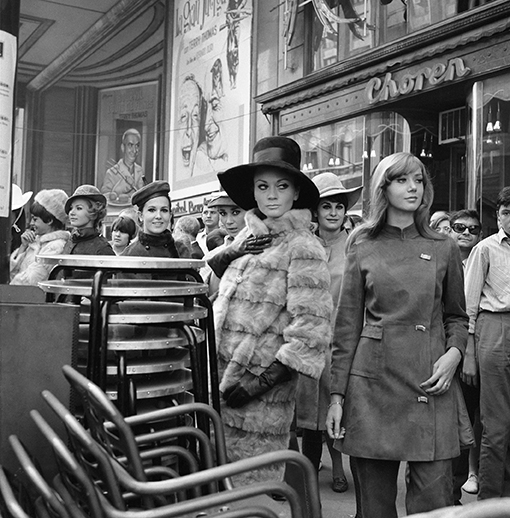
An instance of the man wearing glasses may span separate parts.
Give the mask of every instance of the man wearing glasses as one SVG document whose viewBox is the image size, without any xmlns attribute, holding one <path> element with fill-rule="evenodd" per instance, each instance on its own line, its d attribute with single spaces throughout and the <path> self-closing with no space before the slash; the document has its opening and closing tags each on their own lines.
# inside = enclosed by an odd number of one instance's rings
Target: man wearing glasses
<svg viewBox="0 0 510 518">
<path fill-rule="evenodd" d="M 453 494 L 455 505 L 460 505 L 462 494 L 461 488 L 468 493 L 476 494 L 478 490 L 478 468 L 480 429 L 478 410 L 479 410 L 479 389 L 477 379 L 477 370 L 474 355 L 466 353 L 463 362 L 461 373 L 461 386 L 471 423 L 475 431 L 476 445 L 469 449 L 461 451 L 461 455 L 454 460 L 453 467 L 454 478 L 453 485 L 454 490 Z M 464 209 L 452 214 L 449 221 L 451 231 L 449 235 L 459 247 L 464 269 L 472 249 L 480 242 L 482 236 L 480 219 L 477 210 Z"/>
<path fill-rule="evenodd" d="M 498 195 L 496 204 L 499 232 L 484 239 L 474 247 L 467 262 L 465 276 L 466 298 L 466 310 L 469 317 L 469 332 L 466 356 L 473 350 L 477 360 L 480 389 L 480 413 L 482 425 L 482 433 L 479 468 L 479 500 L 505 496 L 505 473 L 509 468 L 508 456 L 510 441 L 510 370 L 509 366 L 510 350 L 510 187 L 505 187 Z"/>
</svg>

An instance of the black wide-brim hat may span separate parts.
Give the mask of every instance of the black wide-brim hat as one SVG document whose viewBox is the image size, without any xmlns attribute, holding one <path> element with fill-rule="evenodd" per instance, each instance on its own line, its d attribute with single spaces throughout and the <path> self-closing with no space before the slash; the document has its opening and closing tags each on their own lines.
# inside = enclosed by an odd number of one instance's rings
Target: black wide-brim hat
<svg viewBox="0 0 510 518">
<path fill-rule="evenodd" d="M 279 169 L 288 173 L 294 178 L 300 190 L 298 199 L 294 203 L 293 208 L 302 208 L 315 209 L 319 201 L 319 191 L 311 179 L 300 170 L 301 152 L 299 145 L 291 138 L 278 136 L 262 138 L 255 145 L 253 151 L 253 162 L 231 168 L 218 174 L 218 178 L 222 187 L 234 202 L 240 207 L 246 210 L 258 207 L 254 197 L 254 184 L 253 179 L 255 172 L 259 169 L 271 167 Z"/>
</svg>

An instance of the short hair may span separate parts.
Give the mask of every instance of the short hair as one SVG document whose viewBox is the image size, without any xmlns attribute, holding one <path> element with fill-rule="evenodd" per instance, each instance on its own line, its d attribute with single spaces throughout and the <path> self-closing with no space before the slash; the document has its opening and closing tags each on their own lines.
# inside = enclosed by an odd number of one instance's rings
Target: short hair
<svg viewBox="0 0 510 518">
<path fill-rule="evenodd" d="M 130 241 L 136 236 L 137 230 L 135 222 L 129 217 L 119 216 L 112 224 L 112 231 L 119 231 L 125 233 L 129 235 L 129 239 Z"/>
<path fill-rule="evenodd" d="M 98 201 L 91 200 L 90 198 L 83 196 L 83 197 L 79 196 L 75 199 L 81 199 L 85 201 L 89 209 L 89 213 L 94 221 L 94 228 L 100 231 L 102 222 L 107 214 L 106 204 L 102 202 Z"/>
<path fill-rule="evenodd" d="M 181 232 L 189 235 L 195 239 L 200 229 L 200 224 L 199 220 L 195 217 L 190 215 L 181 216 L 177 221 L 175 225 L 175 232 Z"/>
<path fill-rule="evenodd" d="M 450 222 L 451 218 L 450 214 L 448 212 L 444 211 L 435 211 L 430 218 L 429 224 L 432 229 L 436 230 L 439 228 L 439 224 L 443 222 L 443 221 L 447 221 Z"/>
<path fill-rule="evenodd" d="M 45 224 L 50 224 L 53 229 L 57 230 L 61 230 L 65 228 L 64 224 L 54 216 L 44 207 L 38 202 L 34 201 L 31 207 L 30 211 L 32 216 L 39 217 Z"/>
<path fill-rule="evenodd" d="M 474 209 L 462 209 L 458 211 L 453 213 L 450 217 L 450 224 L 454 223 L 458 220 L 464 218 L 468 218 L 473 219 L 477 221 L 480 226 L 481 224 L 480 217 L 478 211 Z"/>
<path fill-rule="evenodd" d="M 122 137 L 121 142 L 124 143 L 125 139 L 128 135 L 134 135 L 138 137 L 141 141 L 141 135 L 139 131 L 134 128 L 130 128 L 123 133 Z"/>
<path fill-rule="evenodd" d="M 496 208 L 498 211 L 500 207 L 503 206 L 507 207 L 510 206 L 510 187 L 505 187 L 499 192 L 496 203 Z"/>
</svg>

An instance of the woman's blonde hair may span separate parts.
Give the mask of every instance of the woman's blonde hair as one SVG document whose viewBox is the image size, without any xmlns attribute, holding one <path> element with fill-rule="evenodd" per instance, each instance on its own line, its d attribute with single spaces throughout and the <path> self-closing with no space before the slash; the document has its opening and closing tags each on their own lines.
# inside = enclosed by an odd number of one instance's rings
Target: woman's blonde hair
<svg viewBox="0 0 510 518">
<path fill-rule="evenodd" d="M 423 182 L 424 190 L 422 202 L 414 214 L 414 222 L 419 233 L 424 237 L 434 239 L 444 239 L 445 237 L 431 230 L 428 223 L 429 211 L 433 201 L 433 186 L 429 175 L 423 163 L 413 154 L 405 152 L 398 152 L 384 158 L 376 167 L 371 180 L 369 214 L 366 220 L 352 232 L 349 241 L 358 241 L 363 238 L 375 238 L 385 225 L 388 206 L 388 199 L 386 193 L 388 185 L 395 179 L 418 170 L 423 174 Z"/>
</svg>

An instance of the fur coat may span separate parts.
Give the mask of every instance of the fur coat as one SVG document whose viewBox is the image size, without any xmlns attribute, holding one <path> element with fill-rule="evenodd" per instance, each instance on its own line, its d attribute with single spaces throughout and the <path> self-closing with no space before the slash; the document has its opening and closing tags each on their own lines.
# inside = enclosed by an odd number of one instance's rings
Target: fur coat
<svg viewBox="0 0 510 518">
<path fill-rule="evenodd" d="M 19 253 L 19 248 L 12 253 L 10 260 L 10 270 L 11 280 L 10 284 L 17 285 L 33 285 L 37 286 L 38 282 L 47 280 L 53 265 L 39 263 L 36 259 L 36 255 L 57 255 L 62 254 L 65 245 L 68 241 L 70 237 L 70 233 L 63 230 L 57 230 L 37 237 L 35 241 L 28 246 L 23 252 Z"/>
<path fill-rule="evenodd" d="M 318 379 L 324 367 L 326 349 L 329 344 L 331 333 L 332 300 L 329 292 L 330 280 L 324 249 L 310 231 L 311 213 L 307 210 L 291 210 L 277 220 L 261 220 L 255 210 L 246 213 L 246 226 L 235 239 L 242 240 L 251 235 L 273 234 L 274 238 L 270 247 L 258 255 L 247 254 L 233 261 L 222 276 L 217 299 L 214 304 L 214 311 L 221 391 L 233 384 L 248 370 L 255 375 L 260 375 L 276 358 L 294 372 L 292 379 L 275 387 L 265 394 L 240 408 L 233 409 L 223 404 L 221 411 L 226 431 L 227 447 L 231 460 L 246 458 L 265 452 L 287 448 L 294 411 L 298 374 Z M 242 483 L 281 477 L 280 468 L 263 472 Z"/>
</svg>

